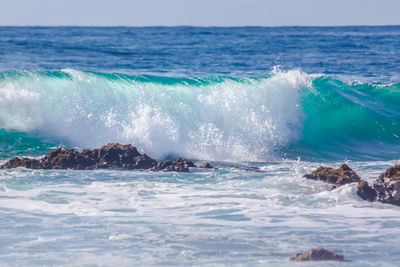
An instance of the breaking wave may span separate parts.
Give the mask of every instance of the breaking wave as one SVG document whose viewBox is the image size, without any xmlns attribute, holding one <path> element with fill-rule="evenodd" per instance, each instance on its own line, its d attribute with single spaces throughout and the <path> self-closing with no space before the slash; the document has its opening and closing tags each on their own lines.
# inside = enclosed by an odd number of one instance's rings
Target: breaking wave
<svg viewBox="0 0 400 267">
<path fill-rule="evenodd" d="M 349 83 L 323 75 L 307 74 L 299 70 L 274 71 L 266 77 L 246 78 L 224 77 L 190 78 L 159 77 L 146 75 L 134 76 L 88 72 L 66 69 L 61 71 L 45 72 L 15 71 L 0 74 L 0 149 L 0 157 L 9 157 L 11 153 L 30 154 L 43 151 L 55 145 L 61 145 L 88 148 L 98 147 L 110 142 L 130 143 L 157 159 L 173 156 L 222 161 L 263 161 L 279 156 L 334 159 L 341 158 L 375 158 L 399 156 L 400 86 L 395 84 Z"/>
</svg>

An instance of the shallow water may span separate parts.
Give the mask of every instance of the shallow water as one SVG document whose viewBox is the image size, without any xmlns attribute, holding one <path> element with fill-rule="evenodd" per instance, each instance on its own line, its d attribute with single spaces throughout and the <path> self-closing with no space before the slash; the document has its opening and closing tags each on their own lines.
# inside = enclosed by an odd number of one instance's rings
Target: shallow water
<svg viewBox="0 0 400 267">
<path fill-rule="evenodd" d="M 330 191 L 330 185 L 300 177 L 317 167 L 318 163 L 284 160 L 277 162 L 250 164 L 236 164 L 232 167 L 215 164 L 220 169 L 209 171 L 194 169 L 189 173 L 165 173 L 103 170 L 99 171 L 61 171 L 16 169 L 0 171 L 0 213 L 2 230 L 0 240 L 2 262 L 14 265 L 74 265 L 97 264 L 105 266 L 126 265 L 231 265 L 289 265 L 288 258 L 296 253 L 306 251 L 312 247 L 322 247 L 345 255 L 352 263 L 336 263 L 331 265 L 360 266 L 375 266 L 379 265 L 396 266 L 399 260 L 400 250 L 395 244 L 400 237 L 400 207 L 363 201 L 355 194 L 355 183 Z M 393 162 L 348 162 L 362 177 L 371 181 Z M 258 166 L 262 171 L 249 171 L 249 166 Z"/>
</svg>

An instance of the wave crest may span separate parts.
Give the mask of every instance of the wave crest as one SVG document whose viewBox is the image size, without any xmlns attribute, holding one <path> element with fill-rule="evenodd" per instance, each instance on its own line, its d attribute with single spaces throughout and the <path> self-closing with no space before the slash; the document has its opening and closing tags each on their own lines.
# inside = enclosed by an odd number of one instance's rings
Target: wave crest
<svg viewBox="0 0 400 267">
<path fill-rule="evenodd" d="M 0 78 L 0 103 L 6 103 L 1 106 L 0 128 L 27 132 L 34 131 L 43 137 L 70 145 L 86 148 L 97 147 L 109 142 L 132 143 L 155 158 L 162 158 L 173 155 L 199 159 L 241 161 L 265 160 L 276 150 L 298 139 L 301 131 L 304 117 L 300 103 L 300 89 L 310 86 L 312 80 L 310 76 L 298 70 L 283 72 L 274 71 L 269 77 L 259 78 L 238 78 L 220 77 L 201 79 L 186 79 L 145 76 L 130 76 L 115 74 L 92 73 L 73 70 L 64 70 L 56 72 L 31 72 L 3 74 Z"/>
<path fill-rule="evenodd" d="M 154 158 L 160 159 L 170 156 L 181 156 L 186 158 L 223 161 L 263 161 L 279 156 L 308 159 L 386 159 L 400 156 L 400 85 L 358 82 L 347 83 L 324 75 L 307 74 L 299 70 L 283 71 L 275 70 L 267 77 L 249 78 L 215 77 L 198 79 L 96 73 L 68 70 L 52 72 L 16 72 L 0 73 L 0 129 L 24 132 L 55 144 L 85 148 L 94 148 L 109 142 L 131 143 Z M 17 139 L 11 138 L 12 143 L 19 143 Z M 24 137 L 20 140 L 32 140 Z"/>
</svg>

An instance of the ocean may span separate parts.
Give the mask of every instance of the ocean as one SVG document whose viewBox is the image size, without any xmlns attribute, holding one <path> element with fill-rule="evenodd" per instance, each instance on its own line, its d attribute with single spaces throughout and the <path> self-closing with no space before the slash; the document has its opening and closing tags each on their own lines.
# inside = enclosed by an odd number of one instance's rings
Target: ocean
<svg viewBox="0 0 400 267">
<path fill-rule="evenodd" d="M 400 207 L 361 199 L 355 192 L 355 183 L 331 190 L 331 185 L 301 177 L 322 165 L 337 167 L 345 162 L 367 181 L 373 181 L 389 166 L 400 163 L 400 26 L 351 26 L 345 27 L 13 27 L 0 27 L 0 165 L 15 156 L 40 157 L 57 147 L 82 149 L 99 147 L 112 142 L 135 145 L 139 151 L 159 160 L 183 157 L 198 163 L 210 162 L 216 169 L 206 170 L 193 168 L 189 173 L 114 170 L 31 170 L 23 168 L 0 170 L 0 265 L 5 266 L 232 266 L 293 266 L 288 257 L 318 246 L 343 255 L 353 263 L 323 263 L 327 266 L 396 266 L 400 265 Z"/>
</svg>

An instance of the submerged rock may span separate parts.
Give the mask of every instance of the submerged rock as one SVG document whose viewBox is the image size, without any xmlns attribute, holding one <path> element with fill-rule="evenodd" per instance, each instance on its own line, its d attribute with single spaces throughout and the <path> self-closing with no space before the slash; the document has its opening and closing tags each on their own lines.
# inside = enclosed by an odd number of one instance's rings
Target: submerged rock
<svg viewBox="0 0 400 267">
<path fill-rule="evenodd" d="M 357 173 L 352 170 L 347 164 L 342 164 L 341 168 L 336 169 L 329 167 L 322 166 L 315 170 L 309 174 L 305 174 L 303 177 L 310 179 L 322 181 L 332 184 L 336 187 L 346 184 L 355 182 L 359 182 L 361 180 Z"/>
<path fill-rule="evenodd" d="M 303 254 L 299 253 L 294 256 L 290 257 L 290 260 L 295 261 L 334 261 L 349 262 L 349 260 L 345 260 L 343 255 L 331 252 L 322 248 L 314 248 Z"/>
<path fill-rule="evenodd" d="M 383 173 L 379 177 L 370 187 L 367 182 L 359 183 L 357 187 L 357 194 L 363 199 L 371 201 L 377 201 L 381 202 L 400 206 L 400 165 L 395 165 L 390 167 Z"/>
</svg>

